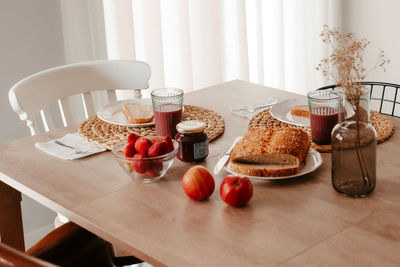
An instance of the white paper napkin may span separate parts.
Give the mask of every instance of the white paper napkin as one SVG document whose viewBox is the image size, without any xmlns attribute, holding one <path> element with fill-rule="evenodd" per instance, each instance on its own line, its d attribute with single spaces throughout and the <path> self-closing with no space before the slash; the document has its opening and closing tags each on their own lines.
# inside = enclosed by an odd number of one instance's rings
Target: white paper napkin
<svg viewBox="0 0 400 267">
<path fill-rule="evenodd" d="M 250 119 L 256 115 L 258 113 L 266 109 L 271 107 L 273 104 L 277 103 L 277 99 L 273 98 L 267 98 L 259 102 L 240 106 L 231 108 L 231 113 L 238 116 Z"/>
<path fill-rule="evenodd" d="M 68 134 L 61 138 L 42 143 L 38 142 L 34 146 L 45 152 L 51 155 L 58 157 L 62 159 L 66 159 L 71 160 L 88 156 L 97 153 L 105 151 L 105 149 L 94 146 L 89 143 L 81 137 L 76 133 L 72 134 Z M 54 142 L 57 140 L 66 145 L 79 149 L 82 153 L 76 153 L 74 149 L 63 146 Z"/>
</svg>

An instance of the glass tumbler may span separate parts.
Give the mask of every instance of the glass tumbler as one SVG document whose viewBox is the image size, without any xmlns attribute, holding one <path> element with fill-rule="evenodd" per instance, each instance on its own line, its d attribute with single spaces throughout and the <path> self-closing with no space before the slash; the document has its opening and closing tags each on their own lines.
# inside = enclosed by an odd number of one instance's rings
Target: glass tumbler
<svg viewBox="0 0 400 267">
<path fill-rule="evenodd" d="M 310 121 L 312 140 L 314 142 L 321 145 L 327 145 L 331 143 L 331 132 L 334 127 L 338 122 L 339 104 L 339 97 L 337 93 L 330 89 L 325 90 L 318 90 L 312 91 L 308 93 L 308 103 L 310 114 Z"/>
<path fill-rule="evenodd" d="M 161 89 L 156 89 L 151 92 L 151 96 L 154 115 L 155 122 L 156 136 L 169 136 L 174 139 L 177 132 L 176 126 L 181 120 L 182 116 L 183 100 L 184 93 L 183 90 L 175 88 L 159 88 Z"/>
</svg>

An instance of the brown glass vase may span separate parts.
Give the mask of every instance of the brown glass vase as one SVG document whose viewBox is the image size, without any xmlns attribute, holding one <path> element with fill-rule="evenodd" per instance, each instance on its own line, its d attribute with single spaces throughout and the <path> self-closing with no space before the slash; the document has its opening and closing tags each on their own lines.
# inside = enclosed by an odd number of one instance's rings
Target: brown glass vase
<svg viewBox="0 0 400 267">
<path fill-rule="evenodd" d="M 372 192 L 376 185 L 376 132 L 373 126 L 369 122 L 369 89 L 363 88 L 364 91 L 359 100 L 355 108 L 354 102 L 347 100 L 343 90 L 339 91 L 340 101 L 340 109 L 339 122 L 332 131 L 331 139 L 332 149 L 332 184 L 335 190 L 346 195 L 354 197 L 366 196 Z"/>
</svg>

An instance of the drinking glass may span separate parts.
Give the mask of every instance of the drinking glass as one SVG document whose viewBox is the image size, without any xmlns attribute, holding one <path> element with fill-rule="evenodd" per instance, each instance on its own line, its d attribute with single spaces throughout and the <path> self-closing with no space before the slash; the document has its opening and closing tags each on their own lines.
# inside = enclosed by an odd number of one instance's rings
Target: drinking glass
<svg viewBox="0 0 400 267">
<path fill-rule="evenodd" d="M 338 94 L 331 89 L 325 90 L 318 90 L 312 91 L 308 93 L 308 104 L 310 112 L 310 121 L 312 140 L 316 143 L 322 145 L 326 145 L 331 143 L 331 132 L 334 126 L 338 123 L 339 103 L 339 98 Z"/>
<path fill-rule="evenodd" d="M 184 93 L 183 90 L 175 88 L 159 88 L 161 89 L 156 89 L 151 92 L 152 103 L 154 115 L 155 122 L 156 136 L 169 136 L 174 139 L 177 132 L 176 126 L 181 120 L 182 116 L 183 98 Z"/>
</svg>

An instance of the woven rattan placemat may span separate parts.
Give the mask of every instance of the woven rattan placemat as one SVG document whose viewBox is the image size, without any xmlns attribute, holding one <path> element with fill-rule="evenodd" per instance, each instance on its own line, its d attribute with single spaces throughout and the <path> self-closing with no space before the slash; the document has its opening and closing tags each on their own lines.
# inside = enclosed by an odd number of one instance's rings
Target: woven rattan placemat
<svg viewBox="0 0 400 267">
<path fill-rule="evenodd" d="M 311 132 L 309 127 L 302 127 L 289 124 L 280 121 L 272 117 L 268 109 L 259 113 L 250 120 L 249 125 L 249 129 L 258 128 L 275 128 L 284 127 L 298 128 L 303 130 L 307 132 L 311 140 Z M 375 111 L 371 111 L 371 123 L 374 127 L 377 133 L 377 139 L 378 143 L 383 142 L 391 137 L 394 131 L 394 126 L 392 122 L 389 117 L 381 114 Z M 331 152 L 331 145 L 319 145 L 311 141 L 311 146 L 320 152 Z"/>
<path fill-rule="evenodd" d="M 82 122 L 79 128 L 79 134 L 92 144 L 107 149 L 111 149 L 116 144 L 127 137 L 131 132 L 141 136 L 155 136 L 155 130 L 154 126 L 146 127 L 130 127 L 107 123 L 98 118 L 97 116 L 93 116 Z M 200 120 L 206 124 L 206 128 L 205 132 L 207 135 L 210 143 L 224 132 L 225 123 L 221 116 L 215 112 L 207 109 L 191 105 L 185 105 L 182 117 L 182 121 L 191 120 Z"/>
</svg>

